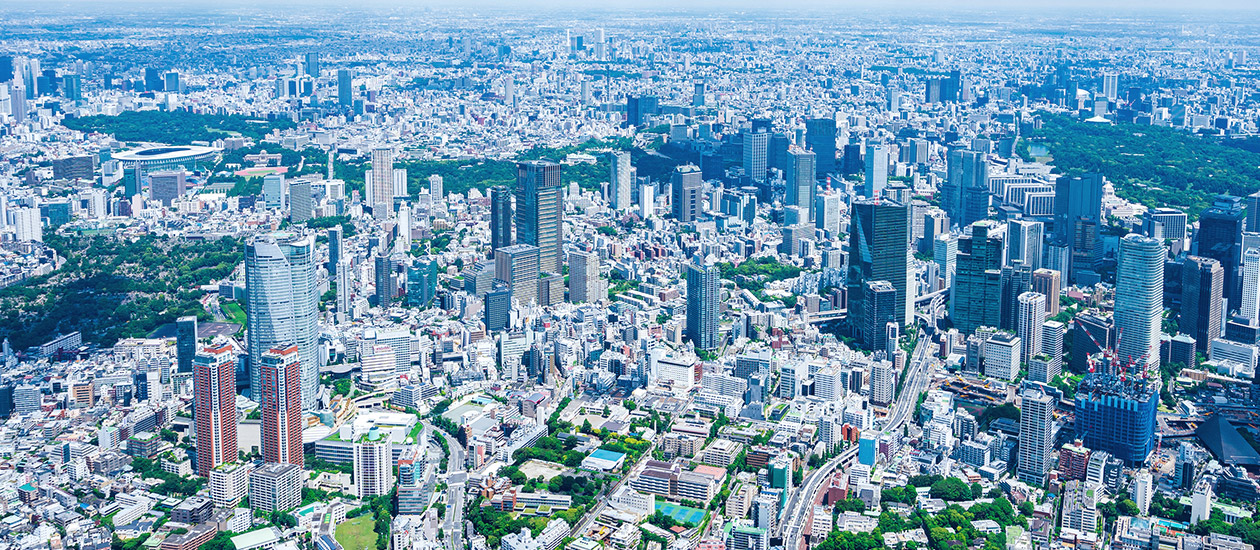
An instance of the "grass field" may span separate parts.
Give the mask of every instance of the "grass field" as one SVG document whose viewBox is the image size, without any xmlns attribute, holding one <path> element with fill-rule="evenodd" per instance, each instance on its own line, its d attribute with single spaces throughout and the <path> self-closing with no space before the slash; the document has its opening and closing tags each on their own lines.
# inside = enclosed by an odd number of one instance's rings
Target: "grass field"
<svg viewBox="0 0 1260 550">
<path fill-rule="evenodd" d="M 346 550 L 369 550 L 375 548 L 377 536 L 374 530 L 375 521 L 371 514 L 367 514 L 347 521 L 337 526 L 335 533 L 335 540 Z"/>
<path fill-rule="evenodd" d="M 703 521 L 705 515 L 705 511 L 700 509 L 678 505 L 673 503 L 663 502 L 657 502 L 655 508 L 656 511 L 672 516 L 675 520 L 697 526 Z"/>
<path fill-rule="evenodd" d="M 232 301 L 222 301 L 221 308 L 223 313 L 226 318 L 227 322 L 235 323 L 245 327 L 247 322 L 247 315 L 239 303 Z"/>
</svg>

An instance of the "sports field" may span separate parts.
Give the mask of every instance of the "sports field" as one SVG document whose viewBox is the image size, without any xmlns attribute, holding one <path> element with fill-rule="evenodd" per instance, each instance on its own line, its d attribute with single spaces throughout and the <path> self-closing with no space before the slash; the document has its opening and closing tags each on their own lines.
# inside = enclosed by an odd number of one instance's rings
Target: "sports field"
<svg viewBox="0 0 1260 550">
<path fill-rule="evenodd" d="M 655 510 L 673 517 L 675 520 L 689 524 L 693 526 L 698 526 L 703 520 L 705 515 L 705 511 L 700 509 L 683 506 L 677 504 L 665 502 L 657 502 L 655 506 Z"/>
</svg>

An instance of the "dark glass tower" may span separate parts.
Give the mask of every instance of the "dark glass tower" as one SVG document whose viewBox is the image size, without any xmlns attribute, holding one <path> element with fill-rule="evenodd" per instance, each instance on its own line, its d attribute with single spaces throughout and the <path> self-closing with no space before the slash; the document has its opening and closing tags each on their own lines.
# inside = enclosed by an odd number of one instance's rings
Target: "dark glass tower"
<svg viewBox="0 0 1260 550">
<path fill-rule="evenodd" d="M 1241 262 L 1241 236 L 1246 220 L 1246 215 L 1241 198 L 1225 195 L 1217 197 L 1213 205 L 1204 211 L 1199 220 L 1199 230 L 1196 236 L 1197 244 L 1197 255 L 1217 260 L 1222 267 L 1224 281 L 1223 294 L 1229 301 L 1229 310 L 1240 308 L 1240 287 L 1241 279 L 1238 275 L 1238 267 Z"/>
<path fill-rule="evenodd" d="M 511 194 L 506 186 L 496 186 L 491 189 L 491 244 L 494 251 L 509 246 L 513 244 L 512 233 L 512 213 Z"/>
<path fill-rule="evenodd" d="M 517 163 L 516 204 L 515 221 L 517 234 L 516 243 L 536 246 L 539 250 L 539 269 L 545 273 L 561 273 L 563 234 L 563 201 L 561 185 L 561 166 L 547 159 Z"/>
<path fill-rule="evenodd" d="M 908 207 L 898 202 L 888 199 L 864 199 L 853 202 L 853 216 L 850 228 L 850 257 L 846 280 L 850 325 L 854 333 L 861 333 L 860 325 L 865 316 L 864 303 L 867 281 L 887 281 L 895 289 L 896 295 L 894 306 L 897 322 L 903 323 L 907 309 L 907 264 L 909 240 Z"/>
</svg>

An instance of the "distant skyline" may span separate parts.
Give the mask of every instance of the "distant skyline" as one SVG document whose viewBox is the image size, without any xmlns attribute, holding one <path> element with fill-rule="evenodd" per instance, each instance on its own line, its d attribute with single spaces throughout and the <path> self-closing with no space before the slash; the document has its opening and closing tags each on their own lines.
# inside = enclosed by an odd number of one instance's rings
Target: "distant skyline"
<svg viewBox="0 0 1260 550">
<path fill-rule="evenodd" d="M 1162 12 L 1260 11 L 1260 2 L 1249 0 L 1203 0 L 1195 2 L 1180 0 L 1050 0 L 1033 4 L 1019 4 L 1004 0 L 788 0 L 770 3 L 753 0 L 626 0 L 612 5 L 593 4 L 587 0 L 365 0 L 348 5 L 342 0 L 222 0 L 209 4 L 200 1 L 168 0 L 64 0 L 23 5 L 12 5 L 0 11 L 36 13 L 94 6 L 116 9 L 142 9 L 146 8 L 217 11 L 225 9 L 304 6 L 324 8 L 344 8 L 350 11 L 378 8 L 391 9 L 409 8 L 426 9 L 500 9 L 512 11 L 525 9 L 546 10 L 585 10 L 590 12 L 648 10 L 665 12 L 685 12 L 698 10 L 729 12 L 781 12 L 799 10 L 885 13 L 891 10 L 913 9 L 917 11 L 904 15 L 915 16 L 927 12 L 1034 12 L 1063 15 L 1064 10 L 1080 11 L 1080 15 L 1110 11 L 1131 13 Z"/>
</svg>

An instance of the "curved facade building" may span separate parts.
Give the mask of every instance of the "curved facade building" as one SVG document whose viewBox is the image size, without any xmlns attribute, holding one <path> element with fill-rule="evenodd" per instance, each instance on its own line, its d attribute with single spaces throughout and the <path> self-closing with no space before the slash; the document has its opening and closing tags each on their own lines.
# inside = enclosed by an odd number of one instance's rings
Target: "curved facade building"
<svg viewBox="0 0 1260 550">
<path fill-rule="evenodd" d="M 1130 233 L 1120 241 L 1116 283 L 1115 321 L 1118 332 L 1117 353 L 1119 361 L 1123 364 L 1131 364 L 1137 375 L 1144 369 L 1158 369 L 1160 357 L 1159 348 L 1163 309 L 1164 266 L 1166 257 L 1165 247 L 1159 240 Z"/>
<path fill-rule="evenodd" d="M 313 234 L 277 233 L 255 237 L 247 243 L 245 257 L 248 318 L 247 348 L 251 359 L 249 367 L 251 400 L 262 402 L 261 357 L 273 348 L 292 344 L 298 347 L 302 409 L 309 410 L 315 406 L 318 389 L 317 341 L 318 337 L 318 300 L 315 240 Z"/>
</svg>

